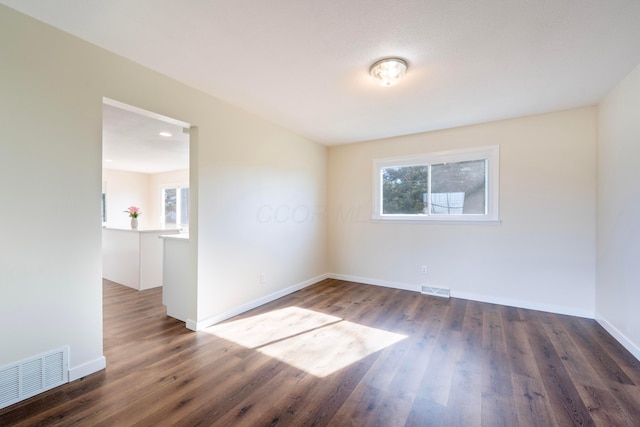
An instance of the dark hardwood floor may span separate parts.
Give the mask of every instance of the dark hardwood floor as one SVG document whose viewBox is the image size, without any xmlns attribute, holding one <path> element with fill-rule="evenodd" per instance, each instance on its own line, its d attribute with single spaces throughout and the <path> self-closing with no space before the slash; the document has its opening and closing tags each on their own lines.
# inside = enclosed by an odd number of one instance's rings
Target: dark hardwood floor
<svg viewBox="0 0 640 427">
<path fill-rule="evenodd" d="M 329 279 L 199 333 L 186 330 L 183 323 L 166 316 L 159 288 L 140 292 L 104 281 L 104 347 L 107 369 L 0 411 L 0 426 L 64 425 L 93 426 L 212 426 L 309 426 L 587 426 L 640 426 L 640 363 L 593 320 L 584 319 L 457 299 L 445 299 L 409 292 Z"/>
</svg>

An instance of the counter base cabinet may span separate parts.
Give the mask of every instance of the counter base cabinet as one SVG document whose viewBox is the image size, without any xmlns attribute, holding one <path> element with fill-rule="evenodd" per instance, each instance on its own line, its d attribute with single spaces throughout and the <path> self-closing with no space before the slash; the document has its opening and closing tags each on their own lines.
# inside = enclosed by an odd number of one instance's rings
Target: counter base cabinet
<svg viewBox="0 0 640 427">
<path fill-rule="evenodd" d="M 167 315 L 182 321 L 186 323 L 189 312 L 190 290 L 189 265 L 189 251 L 187 238 L 172 238 L 169 236 L 162 239 L 164 242 L 164 253 L 163 272 L 164 282 L 162 298 L 167 310 Z"/>
<path fill-rule="evenodd" d="M 163 286 L 163 270 L 162 263 L 163 245 L 159 235 L 177 234 L 180 230 L 138 230 L 103 228 L 102 237 L 103 277 L 108 280 L 139 290 L 143 290 Z"/>
</svg>

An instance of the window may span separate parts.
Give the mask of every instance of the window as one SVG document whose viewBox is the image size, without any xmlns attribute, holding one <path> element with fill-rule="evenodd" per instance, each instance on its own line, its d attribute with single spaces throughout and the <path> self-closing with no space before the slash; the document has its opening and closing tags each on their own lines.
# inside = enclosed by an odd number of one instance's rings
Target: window
<svg viewBox="0 0 640 427">
<path fill-rule="evenodd" d="M 175 188 L 166 188 L 162 190 L 163 210 L 162 217 L 164 224 L 180 226 L 189 224 L 189 187 L 177 187 Z"/>
<path fill-rule="evenodd" d="M 101 209 L 102 223 L 106 223 L 107 218 L 106 213 L 106 195 L 103 191 L 102 193 L 101 202 Z"/>
<path fill-rule="evenodd" d="M 499 146 L 434 153 L 394 159 L 380 159 L 374 161 L 374 219 L 391 220 L 435 220 L 458 221 L 498 221 Z"/>
</svg>

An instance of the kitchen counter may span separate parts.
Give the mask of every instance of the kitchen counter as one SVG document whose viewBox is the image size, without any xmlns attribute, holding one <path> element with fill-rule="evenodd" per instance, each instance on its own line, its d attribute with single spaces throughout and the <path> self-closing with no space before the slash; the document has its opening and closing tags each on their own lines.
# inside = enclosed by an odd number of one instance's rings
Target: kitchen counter
<svg viewBox="0 0 640 427">
<path fill-rule="evenodd" d="M 163 285 L 163 269 L 162 265 L 163 251 L 162 241 L 158 237 L 162 235 L 179 234 L 180 229 L 147 229 L 143 228 L 137 229 L 110 227 L 103 227 L 102 236 L 103 278 L 139 290 L 149 289 Z"/>
<path fill-rule="evenodd" d="M 164 280 L 162 297 L 163 303 L 166 307 L 167 311 L 167 315 L 182 321 L 187 322 L 191 307 L 195 307 L 195 290 L 190 273 L 189 238 L 188 233 L 165 235 L 159 236 L 162 238 L 164 247 L 163 258 L 163 274 Z"/>
</svg>

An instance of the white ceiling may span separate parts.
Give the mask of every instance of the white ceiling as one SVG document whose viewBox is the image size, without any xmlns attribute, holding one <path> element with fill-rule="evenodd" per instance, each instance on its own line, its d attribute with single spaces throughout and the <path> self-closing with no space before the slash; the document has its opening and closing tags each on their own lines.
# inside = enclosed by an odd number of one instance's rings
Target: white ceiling
<svg viewBox="0 0 640 427">
<path fill-rule="evenodd" d="M 162 120 L 151 114 L 108 100 L 103 106 L 103 168 L 131 171 L 151 174 L 163 172 L 189 169 L 189 135 L 183 131 L 183 126 L 169 120 Z M 160 136 L 159 132 L 169 132 L 172 136 L 168 137 Z"/>
<path fill-rule="evenodd" d="M 327 1 L 295 0 L 134 0 L 0 0 L 0 2 L 84 39 L 259 115 L 316 141 L 330 145 L 440 129 L 595 104 L 640 61 L 640 0 L 367 0 Z M 385 56 L 400 56 L 410 64 L 407 76 L 400 85 L 388 88 L 378 87 L 368 73 L 371 63 Z"/>
</svg>

